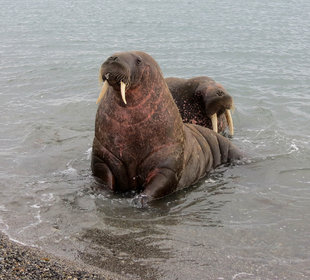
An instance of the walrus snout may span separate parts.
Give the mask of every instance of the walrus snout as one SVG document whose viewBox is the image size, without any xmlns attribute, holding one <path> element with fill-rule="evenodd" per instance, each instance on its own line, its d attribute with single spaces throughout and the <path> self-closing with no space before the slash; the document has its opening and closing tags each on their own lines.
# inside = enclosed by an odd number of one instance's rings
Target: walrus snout
<svg viewBox="0 0 310 280">
<path fill-rule="evenodd" d="M 115 90 L 120 90 L 120 83 L 123 82 L 126 84 L 129 84 L 129 80 L 127 76 L 124 74 L 122 73 L 108 72 L 102 75 L 102 80 L 103 82 L 107 81 L 111 87 L 112 86 Z"/>
<path fill-rule="evenodd" d="M 128 84 L 130 75 L 130 71 L 128 70 L 128 66 L 121 62 L 117 60 L 111 60 L 110 58 L 102 64 L 100 72 L 101 78 L 103 82 L 107 80 L 111 86 L 118 85 L 120 85 L 121 80 L 122 81 L 127 84 Z"/>
<path fill-rule="evenodd" d="M 99 77 L 99 82 L 103 83 L 101 91 L 97 100 L 95 104 L 98 104 L 105 94 L 110 86 L 118 92 L 121 92 L 121 97 L 124 103 L 127 104 L 125 92 L 127 87 L 128 89 L 130 85 L 130 72 L 128 66 L 119 56 L 115 55 L 110 57 L 101 65 Z"/>
<path fill-rule="evenodd" d="M 130 99 L 134 102 L 135 96 L 133 92 L 141 82 L 141 79 L 145 73 L 148 73 L 149 69 L 148 63 L 144 62 L 149 61 L 153 62 L 152 58 L 146 54 L 142 52 L 134 52 L 129 53 L 116 53 L 108 58 L 101 66 L 100 70 L 99 79 L 101 83 L 103 83 L 102 89 L 96 103 L 98 103 L 103 97 L 105 93 L 108 89 L 110 85 L 116 93 L 121 93 L 121 97 L 124 103 L 127 104 L 126 97 L 126 93 L 131 95 Z"/>
<path fill-rule="evenodd" d="M 204 98 L 203 98 L 205 106 L 206 112 L 206 113 L 208 116 L 209 117 L 214 114 L 216 113 L 219 115 L 225 112 L 225 110 L 230 109 L 233 107 L 233 102 L 231 96 L 227 95 L 222 95 L 224 96 L 214 96 L 210 97 L 208 96 Z"/>
<path fill-rule="evenodd" d="M 119 59 L 120 58 L 116 55 L 109 57 L 108 60 L 113 62 L 114 61 L 118 61 Z"/>
<path fill-rule="evenodd" d="M 207 116 L 211 119 L 213 131 L 218 132 L 218 118 L 221 114 L 225 114 L 226 121 L 227 121 L 230 132 L 230 135 L 233 136 L 234 132 L 234 128 L 230 110 L 233 109 L 233 102 L 232 97 L 224 92 L 220 92 L 223 94 L 215 94 L 211 97 L 207 95 L 203 96 L 204 101 L 205 105 L 205 109 L 207 113 Z"/>
</svg>

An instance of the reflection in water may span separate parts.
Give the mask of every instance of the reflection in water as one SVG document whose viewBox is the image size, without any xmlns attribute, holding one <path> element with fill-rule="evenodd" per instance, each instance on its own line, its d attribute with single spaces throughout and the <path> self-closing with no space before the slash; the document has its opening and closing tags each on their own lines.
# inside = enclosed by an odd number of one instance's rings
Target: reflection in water
<svg viewBox="0 0 310 280">
<path fill-rule="evenodd" d="M 127 233 L 118 235 L 111 231 L 99 229 L 88 229 L 84 231 L 80 237 L 80 241 L 86 244 L 84 252 L 80 251 L 79 256 L 85 263 L 96 266 L 103 269 L 117 273 L 138 276 L 142 279 L 158 279 L 160 272 L 153 264 L 164 262 L 170 255 L 170 251 L 160 247 L 160 236 L 164 233 L 154 229 L 152 233 L 150 227 L 148 231 L 140 231 Z"/>
<path fill-rule="evenodd" d="M 218 214 L 220 210 L 226 202 L 220 199 L 215 199 L 221 194 L 230 194 L 234 191 L 228 186 L 224 174 L 227 168 L 223 168 L 217 172 L 212 173 L 209 179 L 205 179 L 195 186 L 178 192 L 161 200 L 153 202 L 147 209 L 134 208 L 131 204 L 132 195 L 117 195 L 105 190 L 99 190 L 96 182 L 90 189 L 84 189 L 83 195 L 84 199 L 93 197 L 95 204 L 91 207 L 96 213 L 98 221 L 96 226 L 87 227 L 76 235 L 79 245 L 78 256 L 84 262 L 112 272 L 139 277 L 143 279 L 158 279 L 165 272 L 161 264 L 166 263 L 168 259 L 178 259 L 176 252 L 172 245 L 175 241 L 182 243 L 182 240 L 172 240 L 177 237 L 172 233 L 180 227 L 193 226 L 222 227 Z M 74 196 L 70 203 L 70 207 L 74 209 L 81 209 L 88 204 Z M 194 246 L 203 246 L 199 242 Z M 64 198 L 65 203 L 69 202 Z"/>
<path fill-rule="evenodd" d="M 146 228 L 154 223 L 164 225 L 174 225 L 185 222 L 187 220 L 191 220 L 194 224 L 196 219 L 199 225 L 210 226 L 220 226 L 221 222 L 216 218 L 216 214 L 220 211 L 221 207 L 227 202 L 221 198 L 217 198 L 216 195 L 223 194 L 233 194 L 233 186 L 227 183 L 234 177 L 225 178 L 224 174 L 228 167 L 223 167 L 211 173 L 209 177 L 203 179 L 197 184 L 191 187 L 179 191 L 162 199 L 153 201 L 146 209 L 139 209 L 132 206 L 131 200 L 134 194 L 126 195 L 122 195 L 114 194 L 108 191 L 100 190 L 97 188 L 92 190 L 90 195 L 94 195 L 96 197 L 95 201 L 97 214 L 108 224 L 112 226 L 119 227 L 136 226 L 137 221 L 143 220 L 140 226 Z"/>
</svg>

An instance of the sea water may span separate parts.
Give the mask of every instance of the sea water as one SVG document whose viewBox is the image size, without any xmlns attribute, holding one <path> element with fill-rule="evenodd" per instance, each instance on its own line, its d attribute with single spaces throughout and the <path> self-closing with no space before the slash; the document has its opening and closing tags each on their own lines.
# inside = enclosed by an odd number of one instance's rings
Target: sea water
<svg viewBox="0 0 310 280">
<path fill-rule="evenodd" d="M 230 1 L 162 0 L 152 1 L 66 1 L 2 0 L 0 14 L 0 205 L 0 229 L 13 239 L 55 254 L 87 263 L 136 279 L 310 279 L 310 126 L 310 2 L 305 0 L 293 1 L 276 0 Z M 159 64 L 165 76 L 191 77 L 205 74 L 221 83 L 234 98 L 235 108 L 233 116 L 236 131 L 232 141 L 247 154 L 247 160 L 241 165 L 220 167 L 197 185 L 168 197 L 143 210 L 132 207 L 130 198 L 99 189 L 91 174 L 90 159 L 96 109 L 95 102 L 99 92 L 98 75 L 100 64 L 115 51 L 142 50 L 152 55 Z"/>
</svg>

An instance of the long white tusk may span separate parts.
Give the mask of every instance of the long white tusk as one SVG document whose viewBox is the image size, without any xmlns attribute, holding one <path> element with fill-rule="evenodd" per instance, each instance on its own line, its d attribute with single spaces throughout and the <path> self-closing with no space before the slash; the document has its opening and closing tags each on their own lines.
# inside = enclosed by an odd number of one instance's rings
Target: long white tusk
<svg viewBox="0 0 310 280">
<path fill-rule="evenodd" d="M 125 92 L 126 88 L 126 84 L 125 83 L 121 81 L 120 83 L 121 87 L 121 96 L 124 103 L 127 104 L 126 99 Z"/>
<path fill-rule="evenodd" d="M 230 110 L 228 109 L 226 109 L 225 112 L 225 114 L 229 128 L 230 132 L 230 135 L 233 136 L 234 134 L 234 129 L 233 122 Z"/>
<path fill-rule="evenodd" d="M 101 70 L 99 73 L 99 75 L 98 79 L 100 84 L 104 83 L 103 82 L 103 79 L 101 74 Z"/>
<path fill-rule="evenodd" d="M 109 84 L 107 80 L 103 83 L 103 85 L 101 91 L 97 100 L 96 103 L 97 104 L 100 102 L 107 90 L 109 86 Z"/>
<path fill-rule="evenodd" d="M 212 126 L 213 131 L 218 132 L 218 122 L 217 115 L 216 113 L 211 116 Z"/>
</svg>

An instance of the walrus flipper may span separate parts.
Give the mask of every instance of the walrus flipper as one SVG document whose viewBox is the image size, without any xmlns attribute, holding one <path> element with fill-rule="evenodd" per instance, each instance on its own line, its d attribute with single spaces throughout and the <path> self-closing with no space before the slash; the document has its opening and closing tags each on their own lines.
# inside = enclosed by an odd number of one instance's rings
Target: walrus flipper
<svg viewBox="0 0 310 280">
<path fill-rule="evenodd" d="M 91 165 L 92 172 L 94 176 L 100 179 L 105 186 L 114 191 L 118 191 L 125 192 L 129 190 L 127 171 L 123 163 L 112 153 L 104 146 L 100 142 L 97 137 L 94 137 L 92 154 Z"/>
<path fill-rule="evenodd" d="M 149 175 L 148 183 L 145 186 L 143 192 L 136 196 L 133 201 L 133 204 L 139 207 L 144 207 L 147 203 L 149 201 L 161 198 L 175 191 L 178 181 L 177 176 L 175 172 L 169 168 L 155 168 Z"/>
<path fill-rule="evenodd" d="M 100 158 L 96 155 L 94 154 L 92 155 L 91 166 L 94 177 L 100 178 L 102 184 L 109 188 L 109 189 L 114 190 L 115 188 L 115 178 L 107 164 Z"/>
</svg>

